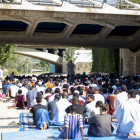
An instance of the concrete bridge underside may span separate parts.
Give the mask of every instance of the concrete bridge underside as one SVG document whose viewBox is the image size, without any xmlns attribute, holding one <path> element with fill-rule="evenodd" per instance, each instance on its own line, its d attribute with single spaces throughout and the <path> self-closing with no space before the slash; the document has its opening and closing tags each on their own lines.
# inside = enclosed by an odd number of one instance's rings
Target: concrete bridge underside
<svg viewBox="0 0 140 140">
<path fill-rule="evenodd" d="M 42 6 L 34 5 L 26 1 L 23 5 L 7 4 L 0 4 L 0 43 L 12 44 L 16 44 L 25 47 L 28 45 L 33 46 L 37 48 L 37 46 L 42 46 L 50 48 L 65 48 L 70 46 L 79 47 L 92 47 L 119 48 L 123 48 L 140 49 L 140 10 L 121 10 L 111 6 L 104 4 L 102 8 L 83 8 L 77 7 L 68 3 L 64 1 L 62 6 Z"/>
<path fill-rule="evenodd" d="M 57 66 L 61 66 L 62 67 L 63 62 L 63 58 L 57 55 L 45 52 L 40 51 L 33 49 L 20 47 L 16 47 L 16 50 L 13 52 L 16 54 L 18 54 L 31 57 L 45 61 L 46 61 Z"/>
</svg>

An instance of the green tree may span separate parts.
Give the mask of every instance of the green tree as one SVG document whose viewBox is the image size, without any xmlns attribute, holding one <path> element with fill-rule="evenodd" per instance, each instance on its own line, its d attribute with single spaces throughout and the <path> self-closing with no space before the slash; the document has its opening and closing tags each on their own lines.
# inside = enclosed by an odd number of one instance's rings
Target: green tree
<svg viewBox="0 0 140 140">
<path fill-rule="evenodd" d="M 66 49 L 64 56 L 65 60 L 69 62 L 72 61 L 74 62 L 77 58 L 78 57 L 74 57 L 75 53 L 76 47 L 68 47 L 68 49 Z"/>
<path fill-rule="evenodd" d="M 48 71 L 49 69 L 49 63 L 45 61 L 42 61 L 41 59 L 40 64 L 43 71 Z"/>
<path fill-rule="evenodd" d="M 16 46 L 14 45 L 4 44 L 0 44 L 0 65 L 5 66 L 5 65 L 8 60 L 12 60 L 13 59 L 13 55 L 12 55 L 14 51 Z"/>
</svg>

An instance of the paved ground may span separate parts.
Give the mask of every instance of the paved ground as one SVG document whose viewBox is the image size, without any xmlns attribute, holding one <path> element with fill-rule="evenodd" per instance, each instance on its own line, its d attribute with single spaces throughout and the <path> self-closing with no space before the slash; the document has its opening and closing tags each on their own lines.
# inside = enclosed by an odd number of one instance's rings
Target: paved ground
<svg viewBox="0 0 140 140">
<path fill-rule="evenodd" d="M 7 125 L 10 123 L 14 121 L 17 123 L 19 123 L 19 114 L 24 112 L 28 112 L 25 110 L 9 109 L 7 109 L 9 108 L 7 107 L 12 105 L 12 101 L 11 101 L 7 103 L 0 102 L 0 140 L 1 140 L 1 133 L 4 132 L 14 132 L 19 131 L 20 127 L 20 126 L 19 124 L 17 128 L 12 128 L 15 126 L 11 125 Z"/>
</svg>

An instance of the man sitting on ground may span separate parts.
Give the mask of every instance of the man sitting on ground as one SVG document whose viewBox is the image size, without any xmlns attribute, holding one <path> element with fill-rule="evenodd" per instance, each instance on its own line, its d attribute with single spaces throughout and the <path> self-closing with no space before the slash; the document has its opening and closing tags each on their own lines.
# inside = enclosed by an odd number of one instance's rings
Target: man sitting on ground
<svg viewBox="0 0 140 140">
<path fill-rule="evenodd" d="M 31 109 L 32 105 L 31 104 L 32 102 L 36 97 L 37 96 L 36 87 L 35 85 L 32 85 L 32 90 L 30 90 L 27 92 L 26 99 L 27 103 L 27 107 L 30 107 Z"/>
<path fill-rule="evenodd" d="M 52 96 L 51 92 L 51 88 L 47 88 L 45 91 L 45 93 L 42 98 L 47 100 L 47 103 L 49 101 L 49 97 Z"/>
<path fill-rule="evenodd" d="M 11 96 L 9 97 L 15 98 L 16 95 L 19 89 L 19 87 L 18 87 L 16 82 L 15 81 L 11 87 L 10 86 Z"/>
<path fill-rule="evenodd" d="M 55 96 L 54 101 L 51 101 L 48 105 L 49 116 L 51 120 L 53 120 L 54 114 L 54 107 L 57 101 L 58 102 L 60 100 L 61 96 L 60 94 L 55 94 Z"/>
<path fill-rule="evenodd" d="M 102 101 L 104 103 L 105 102 L 104 97 L 100 94 L 99 93 L 99 89 L 96 85 L 94 88 L 94 95 L 93 93 L 95 103 L 98 101 Z"/>
<path fill-rule="evenodd" d="M 67 100 L 68 96 L 68 92 L 63 92 L 62 97 L 62 99 L 57 102 L 54 107 L 54 116 L 53 121 L 55 125 L 63 125 L 64 123 L 64 117 L 66 113 L 65 110 L 67 107 L 71 105 L 71 103 Z"/>
<path fill-rule="evenodd" d="M 42 105 L 41 106 L 42 98 L 42 93 L 40 92 L 39 91 L 36 98 L 37 104 L 38 105 L 34 105 L 30 111 L 32 114 L 33 112 L 33 121 L 34 119 L 33 124 L 37 125 L 36 126 L 36 129 L 41 129 L 42 130 L 48 128 L 49 128 L 50 121 L 49 116 L 49 114 L 46 107 Z"/>
<path fill-rule="evenodd" d="M 95 108 L 96 104 L 96 102 L 94 100 L 94 96 L 93 95 L 89 95 L 87 101 L 89 103 L 85 106 L 88 111 L 88 117 L 90 117 L 91 112 L 94 112 L 96 114 L 100 114 L 99 111 L 100 110 Z"/>
<path fill-rule="evenodd" d="M 74 105 L 73 104 L 70 108 L 70 113 L 65 115 L 64 119 L 63 117 L 64 121 L 64 126 L 63 128 L 59 127 L 58 128 L 59 131 L 61 132 L 59 137 L 62 138 L 64 138 L 64 140 L 73 139 L 82 138 L 82 140 L 88 140 L 88 138 L 84 138 L 83 135 L 83 119 L 82 115 L 78 114 L 77 111 L 77 107 Z"/>
<path fill-rule="evenodd" d="M 84 105 L 79 104 L 79 97 L 73 96 L 72 103 L 72 105 L 75 105 L 77 109 L 77 114 L 81 114 L 83 117 L 83 122 L 85 119 L 85 114 L 87 111 L 87 110 Z M 70 111 L 71 106 L 67 107 L 69 108 L 65 108 L 67 109 L 65 110 L 67 114 L 71 112 Z"/>
<path fill-rule="evenodd" d="M 41 105 L 42 99 L 42 94 L 43 93 L 39 92 L 38 91 L 36 99 L 37 103 L 37 105 L 35 105 L 31 108 L 30 112 L 33 113 L 33 119 L 35 119 L 35 114 L 38 109 L 42 109 L 42 108 L 47 110 L 47 107 L 43 105 Z"/>
<path fill-rule="evenodd" d="M 28 89 L 26 87 L 26 83 L 23 83 L 21 88 L 20 88 L 22 91 L 22 95 L 24 95 L 25 96 L 25 100 L 26 99 L 26 95 L 28 91 Z"/>
<path fill-rule="evenodd" d="M 113 113 L 113 117 L 116 117 L 117 113 L 118 115 L 117 111 L 121 104 L 128 99 L 128 93 L 126 93 L 127 89 L 126 85 L 121 85 L 121 93 L 116 96 L 114 103 L 114 107 L 115 111 Z"/>
<path fill-rule="evenodd" d="M 25 108 L 25 97 L 26 96 L 22 95 L 22 90 L 20 88 L 18 91 L 18 95 L 15 96 L 15 99 L 14 104 L 8 109 L 17 107 L 21 108 Z"/>
<path fill-rule="evenodd" d="M 135 100 L 137 92 L 133 89 L 132 89 L 128 91 L 128 97 L 129 99 L 123 102 L 120 106 L 117 112 L 116 118 L 117 118 L 119 125 L 118 129 L 117 130 L 117 136 L 126 136 L 131 137 L 140 136 L 140 104 Z"/>
<path fill-rule="evenodd" d="M 111 124 L 111 115 L 106 113 L 107 109 L 108 111 L 109 105 L 105 104 L 101 104 L 100 107 L 100 112 L 101 114 L 96 115 L 88 119 L 89 126 L 88 131 L 88 135 L 90 135 L 98 137 L 106 137 L 111 135 L 113 131 L 113 128 Z"/>
<path fill-rule="evenodd" d="M 42 82 L 40 82 L 42 81 L 38 82 L 39 87 L 35 90 L 38 92 L 42 92 L 44 95 L 45 93 L 46 88 L 42 86 Z"/>
</svg>

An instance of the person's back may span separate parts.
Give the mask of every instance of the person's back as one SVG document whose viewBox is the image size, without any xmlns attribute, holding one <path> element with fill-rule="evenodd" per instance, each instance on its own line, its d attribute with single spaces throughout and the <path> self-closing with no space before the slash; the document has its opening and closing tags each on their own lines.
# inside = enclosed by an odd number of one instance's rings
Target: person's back
<svg viewBox="0 0 140 140">
<path fill-rule="evenodd" d="M 37 105 L 35 105 L 31 108 L 30 112 L 33 113 L 33 119 L 35 119 L 35 114 L 37 110 L 42 109 L 46 109 L 47 111 L 47 107 L 43 105 L 41 105 L 42 99 L 42 93 L 40 92 L 38 92 L 36 97 Z"/>
<path fill-rule="evenodd" d="M 96 87 L 94 87 L 94 95 L 93 93 L 95 103 L 95 105 L 97 101 L 102 101 L 104 103 L 105 102 L 104 97 L 100 94 L 99 93 L 99 89 L 96 85 Z"/>
<path fill-rule="evenodd" d="M 46 88 L 42 86 L 42 82 L 38 82 L 39 87 L 35 90 L 38 92 L 42 92 L 44 95 L 45 93 Z"/>
<path fill-rule="evenodd" d="M 83 117 L 83 122 L 85 118 L 85 114 L 87 110 L 84 105 L 79 104 L 79 98 L 75 96 L 74 96 L 72 100 L 72 105 L 67 108 L 65 109 L 67 110 L 65 110 L 67 114 L 70 113 L 70 109 L 73 104 L 77 109 L 77 114 L 81 114 Z"/>
<path fill-rule="evenodd" d="M 25 96 L 21 94 L 22 92 L 22 90 L 20 88 L 18 91 L 18 95 L 15 96 L 15 100 L 16 106 L 17 107 L 23 108 L 24 106 L 23 102 L 25 102 Z"/>
<path fill-rule="evenodd" d="M 114 103 L 114 107 L 115 111 L 114 110 L 113 116 L 116 117 L 118 108 L 119 108 L 122 103 L 128 99 L 128 93 L 126 93 L 127 88 L 125 87 L 127 86 L 123 85 L 121 87 L 121 93 L 118 94 L 115 99 Z"/>
<path fill-rule="evenodd" d="M 55 97 L 54 101 L 50 102 L 48 105 L 49 116 L 51 120 L 53 119 L 54 115 L 54 107 L 56 103 L 57 102 L 58 102 L 61 96 L 58 94 L 56 94 Z"/>
<path fill-rule="evenodd" d="M 101 110 L 101 114 L 96 115 L 88 119 L 89 126 L 88 131 L 88 135 L 90 135 L 98 137 L 106 137 L 111 135 L 113 130 L 113 127 L 111 125 L 111 115 L 107 114 L 106 113 L 107 110 L 109 106 L 107 104 L 104 104 L 100 105 Z"/>
<path fill-rule="evenodd" d="M 10 85 L 11 97 L 15 97 L 19 89 L 19 88 L 16 84 L 16 83 L 15 81 L 11 87 Z"/>
<path fill-rule="evenodd" d="M 132 89 L 128 91 L 128 93 L 129 99 L 123 102 L 120 106 L 117 112 L 116 118 L 117 118 L 119 125 L 118 129 L 117 130 L 117 135 L 126 136 L 130 133 L 135 133 L 136 135 L 140 133 L 140 105 L 135 99 L 136 95 L 135 90 L 132 90 Z"/>
<path fill-rule="evenodd" d="M 27 107 L 32 107 L 31 102 L 32 104 L 32 101 L 36 98 L 37 94 L 36 90 L 35 89 L 35 85 L 33 85 L 32 88 L 32 90 L 29 90 L 27 93 L 26 97 L 27 103 Z"/>
<path fill-rule="evenodd" d="M 53 121 L 55 125 L 63 125 L 64 123 L 64 117 L 66 113 L 65 110 L 67 107 L 71 105 L 71 104 L 68 100 L 67 102 L 68 94 L 67 92 L 64 92 L 62 95 L 63 98 L 56 103 L 54 107 L 54 116 Z"/>
<path fill-rule="evenodd" d="M 24 95 L 25 96 L 25 100 L 26 99 L 26 95 L 28 91 L 28 89 L 26 87 L 26 83 L 23 83 L 21 88 L 20 88 L 22 91 L 22 95 Z"/>
</svg>

